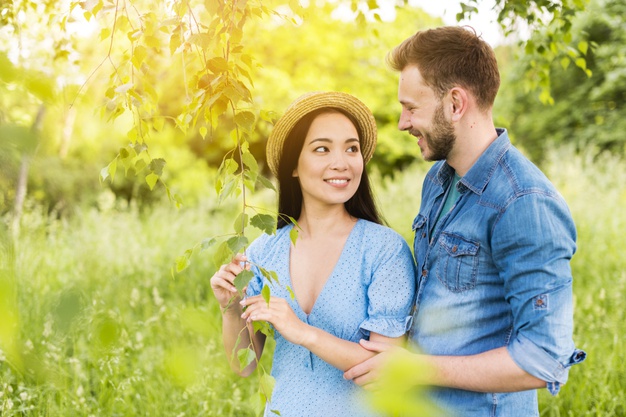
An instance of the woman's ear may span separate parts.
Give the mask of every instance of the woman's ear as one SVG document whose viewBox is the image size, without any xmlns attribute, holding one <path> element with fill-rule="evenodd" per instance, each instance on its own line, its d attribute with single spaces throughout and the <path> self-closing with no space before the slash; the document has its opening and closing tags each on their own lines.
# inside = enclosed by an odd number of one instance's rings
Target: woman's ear
<svg viewBox="0 0 626 417">
<path fill-rule="evenodd" d="M 295 168 L 294 169 L 292 173 L 292 177 L 298 177 L 297 167 Z"/>
</svg>

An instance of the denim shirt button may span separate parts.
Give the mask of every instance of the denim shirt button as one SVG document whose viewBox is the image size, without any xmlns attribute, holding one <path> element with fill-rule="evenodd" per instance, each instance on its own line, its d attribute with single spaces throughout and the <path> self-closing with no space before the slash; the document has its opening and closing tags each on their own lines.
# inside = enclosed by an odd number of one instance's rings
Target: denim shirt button
<svg viewBox="0 0 626 417">
<path fill-rule="evenodd" d="M 452 248 L 452 252 L 455 253 L 457 252 L 458 248 L 457 244 L 456 246 L 455 244 Z"/>
<path fill-rule="evenodd" d="M 428 272 L 425 268 L 424 271 L 423 269 L 421 274 L 424 278 L 428 273 Z"/>
</svg>

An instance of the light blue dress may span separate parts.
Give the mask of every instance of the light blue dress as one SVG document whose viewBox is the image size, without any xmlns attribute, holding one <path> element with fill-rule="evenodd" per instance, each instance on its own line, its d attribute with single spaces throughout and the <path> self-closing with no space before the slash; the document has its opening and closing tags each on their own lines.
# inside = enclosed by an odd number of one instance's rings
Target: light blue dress
<svg viewBox="0 0 626 417">
<path fill-rule="evenodd" d="M 361 338 L 368 339 L 371 331 L 389 337 L 400 337 L 411 327 L 411 313 L 415 292 L 415 266 L 409 247 L 402 237 L 391 229 L 365 220 L 358 220 L 346 242 L 338 262 L 308 316 L 302 310 L 295 299 L 291 298 L 285 286 L 291 286 L 289 271 L 290 237 L 291 225 L 279 229 L 274 236 L 262 235 L 249 247 L 247 255 L 252 262 L 277 273 L 282 285 L 270 285 L 272 295 L 286 299 L 297 316 L 303 321 L 340 338 L 358 343 Z M 270 410 L 278 410 L 282 417 L 332 416 L 374 416 L 363 398 L 363 391 L 356 384 L 343 378 L 343 372 L 328 364 L 305 348 L 287 341 L 275 331 L 276 346 L 273 359 L 272 374 L 276 381 L 271 403 L 266 406 L 265 416 L 276 416 Z M 248 296 L 260 294 L 263 285 L 267 283 L 257 268 L 253 266 L 254 277 L 248 285 Z"/>
</svg>

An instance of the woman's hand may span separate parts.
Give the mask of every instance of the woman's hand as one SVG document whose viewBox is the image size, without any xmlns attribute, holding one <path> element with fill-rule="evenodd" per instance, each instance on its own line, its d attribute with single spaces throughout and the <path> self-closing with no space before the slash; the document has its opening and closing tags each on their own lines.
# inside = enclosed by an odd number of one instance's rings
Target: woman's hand
<svg viewBox="0 0 626 417">
<path fill-rule="evenodd" d="M 244 254 L 237 254 L 229 264 L 222 265 L 218 271 L 213 276 L 210 281 L 212 290 L 222 309 L 228 309 L 233 306 L 236 307 L 236 311 L 241 311 L 237 303 L 241 300 L 241 298 L 234 284 L 235 277 L 245 269 L 239 263 L 248 261 Z M 249 270 L 249 264 L 245 267 Z"/>
<path fill-rule="evenodd" d="M 268 304 L 261 295 L 247 298 L 239 303 L 243 306 L 247 306 L 247 308 L 241 317 L 248 321 L 266 321 L 272 324 L 277 331 L 287 340 L 292 343 L 304 346 L 306 338 L 309 334 L 310 326 L 300 320 L 296 315 L 285 299 L 277 297 L 271 297 Z"/>
</svg>

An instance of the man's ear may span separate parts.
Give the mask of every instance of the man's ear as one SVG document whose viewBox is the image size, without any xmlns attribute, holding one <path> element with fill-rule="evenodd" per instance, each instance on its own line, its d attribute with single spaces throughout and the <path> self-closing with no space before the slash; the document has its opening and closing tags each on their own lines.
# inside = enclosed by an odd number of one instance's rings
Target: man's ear
<svg viewBox="0 0 626 417">
<path fill-rule="evenodd" d="M 463 88 L 459 87 L 455 87 L 451 89 L 449 94 L 451 107 L 451 117 L 452 121 L 459 121 L 467 110 L 469 105 L 469 97 L 468 92 Z"/>
</svg>

